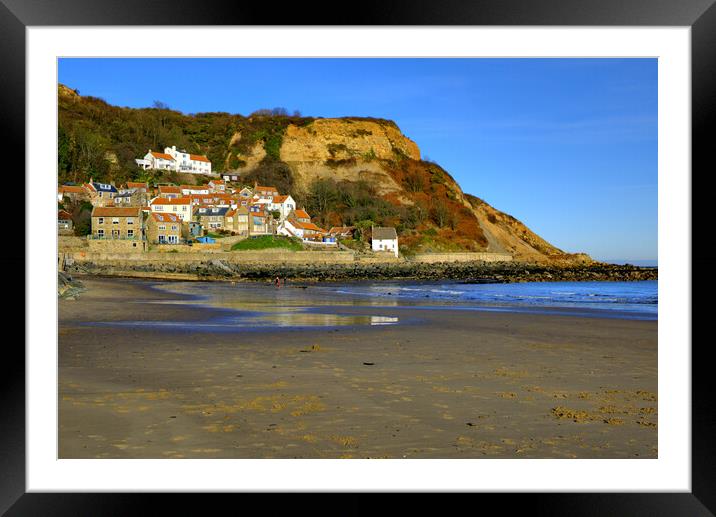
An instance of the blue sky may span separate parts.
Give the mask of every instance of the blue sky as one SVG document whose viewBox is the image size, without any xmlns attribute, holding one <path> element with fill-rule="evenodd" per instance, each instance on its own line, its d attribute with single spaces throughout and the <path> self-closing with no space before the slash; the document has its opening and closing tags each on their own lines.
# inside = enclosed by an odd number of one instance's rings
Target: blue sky
<svg viewBox="0 0 716 517">
<path fill-rule="evenodd" d="M 585 251 L 598 260 L 656 260 L 657 254 L 657 59 L 532 59 L 60 59 L 59 82 L 119 106 L 146 107 L 159 100 L 184 113 L 214 111 L 247 114 L 260 108 L 284 107 L 311 116 L 371 116 L 392 119 L 420 148 L 423 155 L 437 162 L 452 174 L 464 190 L 521 220 L 541 236 L 567 252 Z"/>
</svg>

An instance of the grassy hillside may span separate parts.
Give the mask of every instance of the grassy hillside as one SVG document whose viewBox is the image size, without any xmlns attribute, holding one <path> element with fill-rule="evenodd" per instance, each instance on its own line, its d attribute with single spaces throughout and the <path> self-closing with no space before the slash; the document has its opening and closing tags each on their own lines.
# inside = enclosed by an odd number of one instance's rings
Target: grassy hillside
<svg viewBox="0 0 716 517">
<path fill-rule="evenodd" d="M 420 159 L 418 146 L 403 134 L 393 121 L 360 117 L 320 119 L 287 113 L 285 109 L 260 110 L 248 116 L 218 112 L 214 113 L 182 114 L 158 102 L 155 107 L 135 109 L 113 106 L 98 98 L 82 96 L 61 84 L 58 88 L 59 118 L 58 165 L 60 182 L 85 182 L 91 179 L 119 184 L 129 180 L 181 183 L 205 182 L 206 177 L 140 170 L 133 160 L 145 155 L 148 149 L 161 151 L 168 146 L 175 145 L 191 153 L 207 155 L 215 172 L 237 171 L 245 185 L 274 185 L 280 192 L 291 194 L 300 207 L 305 207 L 320 227 L 356 226 L 356 241 L 368 241 L 371 226 L 394 226 L 398 232 L 401 250 L 405 252 L 480 251 L 505 251 L 528 260 L 562 260 L 567 254 L 540 238 L 519 221 L 493 208 L 478 198 L 464 194 L 450 174 L 437 164 Z"/>
</svg>

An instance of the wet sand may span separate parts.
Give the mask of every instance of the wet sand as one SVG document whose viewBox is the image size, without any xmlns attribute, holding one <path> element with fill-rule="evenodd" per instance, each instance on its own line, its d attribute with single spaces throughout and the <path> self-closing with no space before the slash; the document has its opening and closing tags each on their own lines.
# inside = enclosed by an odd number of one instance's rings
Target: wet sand
<svg viewBox="0 0 716 517">
<path fill-rule="evenodd" d="M 657 321 L 536 314 L 425 309 L 409 307 L 340 306 L 333 313 L 400 318 L 397 325 L 265 329 L 228 332 L 190 331 L 150 326 L 87 326 L 90 321 L 212 321 L 223 311 L 165 302 L 181 297 L 147 287 L 153 283 L 124 279 L 80 278 L 89 289 L 77 300 L 59 300 L 59 458 L 657 458 Z"/>
</svg>

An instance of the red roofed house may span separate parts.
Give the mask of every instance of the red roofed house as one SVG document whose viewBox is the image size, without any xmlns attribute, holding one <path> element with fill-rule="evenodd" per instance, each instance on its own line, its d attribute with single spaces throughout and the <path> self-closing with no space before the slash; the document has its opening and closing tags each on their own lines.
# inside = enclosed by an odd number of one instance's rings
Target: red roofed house
<svg viewBox="0 0 716 517">
<path fill-rule="evenodd" d="M 141 159 L 136 159 L 135 161 L 139 167 L 145 170 L 149 169 L 164 170 L 176 170 L 177 166 L 175 159 L 170 154 L 157 152 L 150 149 L 146 155 Z"/>
<path fill-rule="evenodd" d="M 224 181 L 225 180 L 212 180 L 208 182 L 208 186 L 211 190 L 212 192 L 223 193 L 226 191 L 226 185 Z"/>
<path fill-rule="evenodd" d="M 96 239 L 117 239 L 142 240 L 142 211 L 140 207 L 105 207 L 95 206 L 92 211 L 91 216 L 92 237 Z"/>
<path fill-rule="evenodd" d="M 267 205 L 257 204 L 252 204 L 248 206 L 248 225 L 249 235 L 268 234 L 273 233 L 269 220 L 270 216 L 266 213 L 265 206 Z"/>
<path fill-rule="evenodd" d="M 70 213 L 64 210 L 58 210 L 58 233 L 62 235 L 73 234 L 73 224 L 72 217 Z"/>
<path fill-rule="evenodd" d="M 311 223 L 311 218 L 309 214 L 305 211 L 301 209 L 297 209 L 290 213 L 287 218 L 296 220 L 300 222 L 307 223 Z"/>
<path fill-rule="evenodd" d="M 331 227 L 328 233 L 330 236 L 351 238 L 353 235 L 356 228 L 352 226 L 347 227 Z"/>
<path fill-rule="evenodd" d="M 192 220 L 192 205 L 191 198 L 187 197 L 184 197 L 169 199 L 161 197 L 155 197 L 150 203 L 150 208 L 152 213 L 172 213 L 180 216 L 184 222 L 188 222 Z"/>
<path fill-rule="evenodd" d="M 327 231 L 310 222 L 302 222 L 295 219 L 285 219 L 279 226 L 277 232 L 280 235 L 284 235 L 294 237 L 298 237 L 302 239 L 307 239 L 321 234 L 325 234 Z"/>
<path fill-rule="evenodd" d="M 159 196 L 165 198 L 169 199 L 173 199 L 181 197 L 185 197 L 183 193 L 182 188 L 174 185 L 159 185 Z"/>
<path fill-rule="evenodd" d="M 158 169 L 171 170 L 182 173 L 201 174 L 211 174 L 211 162 L 206 156 L 188 153 L 183 150 L 177 150 L 175 145 L 171 147 L 166 147 L 163 153 L 150 151 L 141 159 L 134 160 L 138 166 L 144 169 Z"/>
<path fill-rule="evenodd" d="M 296 207 L 296 203 L 294 199 L 289 195 L 275 195 L 269 205 L 269 210 L 274 211 L 278 211 L 280 215 L 278 220 L 282 221 L 286 219 L 292 211 L 294 211 Z"/>
<path fill-rule="evenodd" d="M 207 195 L 210 193 L 210 189 L 208 185 L 197 185 L 193 186 L 187 185 L 181 185 L 180 188 L 183 196 L 200 195 Z"/>
<path fill-rule="evenodd" d="M 146 230 L 147 238 L 150 243 L 165 244 L 179 244 L 182 240 L 182 226 L 183 222 L 180 216 L 172 213 L 163 213 L 153 212 L 147 220 Z"/>
<path fill-rule="evenodd" d="M 259 198 L 257 199 L 266 199 L 272 201 L 274 197 L 279 195 L 279 194 L 276 188 L 271 186 L 260 186 L 256 185 L 253 190 L 253 194 Z"/>
<path fill-rule="evenodd" d="M 245 206 L 239 206 L 238 208 L 229 210 L 225 216 L 225 229 L 238 233 L 240 235 L 248 235 L 249 209 Z"/>
<path fill-rule="evenodd" d="M 63 200 L 67 199 L 73 202 L 84 201 L 90 200 L 90 192 L 83 186 L 65 185 L 61 185 L 58 189 L 58 202 L 62 202 Z"/>
<path fill-rule="evenodd" d="M 199 205 L 223 207 L 230 207 L 235 204 L 229 194 L 209 194 L 207 195 L 192 195 L 188 196 L 191 200 L 192 205 L 196 206 Z"/>
</svg>

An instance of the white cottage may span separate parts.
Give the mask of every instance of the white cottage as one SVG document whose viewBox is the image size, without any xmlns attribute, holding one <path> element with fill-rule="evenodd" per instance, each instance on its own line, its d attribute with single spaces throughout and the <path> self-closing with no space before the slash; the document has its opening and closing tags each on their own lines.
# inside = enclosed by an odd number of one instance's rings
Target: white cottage
<svg viewBox="0 0 716 517">
<path fill-rule="evenodd" d="M 134 160 L 138 166 L 144 169 L 162 169 L 185 173 L 200 174 L 211 175 L 211 161 L 205 156 L 192 154 L 182 150 L 177 150 L 175 146 L 165 148 L 163 153 L 150 150 L 143 158 Z"/>
<path fill-rule="evenodd" d="M 372 250 L 375 251 L 392 252 L 398 258 L 398 241 L 396 229 L 393 227 L 372 227 L 372 237 L 371 241 L 372 245 Z"/>
</svg>

